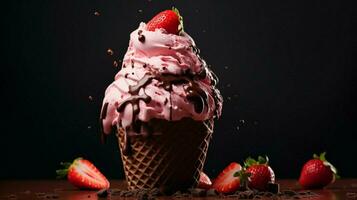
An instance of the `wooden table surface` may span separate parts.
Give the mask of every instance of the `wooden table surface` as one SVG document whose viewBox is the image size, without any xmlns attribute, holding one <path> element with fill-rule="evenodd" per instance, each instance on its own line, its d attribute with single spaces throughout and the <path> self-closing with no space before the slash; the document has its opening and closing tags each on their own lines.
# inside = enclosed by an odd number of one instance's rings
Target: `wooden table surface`
<svg viewBox="0 0 357 200">
<path fill-rule="evenodd" d="M 79 190 L 70 185 L 67 181 L 63 180 L 0 180 L 0 199 L 56 199 L 77 200 L 86 199 L 88 200 L 105 199 L 107 198 L 98 198 L 95 191 L 91 191 Z M 341 179 L 343 180 L 338 180 L 333 184 L 322 190 L 313 190 L 311 191 L 319 195 L 318 196 L 306 198 L 302 198 L 305 199 L 334 200 L 357 199 L 357 179 Z M 281 190 L 288 190 L 302 191 L 295 180 L 280 180 L 277 182 L 281 185 Z M 111 180 L 111 188 L 124 189 L 126 186 L 124 181 L 120 180 Z M 190 199 L 222 199 L 218 197 L 195 197 Z M 137 199 L 135 198 L 125 198 L 117 196 L 113 196 L 107 199 Z M 178 199 L 173 197 L 159 197 L 158 199 L 166 200 L 167 199 Z M 45 196 L 42 194 L 55 194 L 54 198 L 50 196 Z M 264 197 L 263 199 L 274 199 L 272 198 Z"/>
</svg>

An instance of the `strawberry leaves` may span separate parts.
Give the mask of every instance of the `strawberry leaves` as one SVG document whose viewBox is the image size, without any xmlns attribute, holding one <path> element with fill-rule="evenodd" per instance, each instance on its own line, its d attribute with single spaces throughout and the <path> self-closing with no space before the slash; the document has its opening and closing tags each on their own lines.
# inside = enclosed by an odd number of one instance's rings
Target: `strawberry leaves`
<svg viewBox="0 0 357 200">
<path fill-rule="evenodd" d="M 253 165 L 261 164 L 265 164 L 268 165 L 269 161 L 269 160 L 268 156 L 262 157 L 263 156 L 258 156 L 258 159 L 256 160 L 250 157 L 247 158 L 244 163 L 244 168 L 248 168 Z"/>
<path fill-rule="evenodd" d="M 183 18 L 178 9 L 174 7 L 172 7 L 172 11 L 176 13 L 179 18 L 178 34 L 181 35 L 182 32 L 184 32 Z"/>
<path fill-rule="evenodd" d="M 323 164 L 328 167 L 330 168 L 334 175 L 336 179 L 338 179 L 341 177 L 337 174 L 337 170 L 336 167 L 334 167 L 328 160 L 327 162 L 326 156 L 326 152 L 322 152 L 319 156 L 317 154 L 313 154 L 313 158 L 316 159 L 323 161 Z"/>
<path fill-rule="evenodd" d="M 65 178 L 67 176 L 69 169 L 72 164 L 73 163 L 67 162 L 61 162 L 60 165 L 63 166 L 63 169 L 56 170 L 57 177 L 55 178 L 60 179 Z"/>
</svg>

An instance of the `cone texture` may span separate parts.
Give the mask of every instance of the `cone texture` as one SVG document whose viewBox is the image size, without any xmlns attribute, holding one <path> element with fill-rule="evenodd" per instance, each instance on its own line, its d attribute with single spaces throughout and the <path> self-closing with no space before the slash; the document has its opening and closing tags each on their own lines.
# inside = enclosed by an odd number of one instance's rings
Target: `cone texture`
<svg viewBox="0 0 357 200">
<path fill-rule="evenodd" d="M 185 189 L 196 186 L 199 179 L 199 175 L 203 168 L 210 140 L 212 136 L 213 128 L 213 120 L 209 120 L 204 122 L 200 121 L 195 121 L 191 119 L 185 119 L 175 122 L 171 122 L 164 120 L 153 120 L 151 125 L 154 129 L 155 134 L 147 138 L 143 138 L 142 136 L 132 137 L 131 140 L 132 154 L 127 156 L 123 155 L 122 150 L 125 144 L 124 142 L 125 132 L 123 128 L 118 127 L 117 135 L 127 183 L 130 190 L 157 187 L 169 191 L 176 191 L 181 189 Z"/>
</svg>

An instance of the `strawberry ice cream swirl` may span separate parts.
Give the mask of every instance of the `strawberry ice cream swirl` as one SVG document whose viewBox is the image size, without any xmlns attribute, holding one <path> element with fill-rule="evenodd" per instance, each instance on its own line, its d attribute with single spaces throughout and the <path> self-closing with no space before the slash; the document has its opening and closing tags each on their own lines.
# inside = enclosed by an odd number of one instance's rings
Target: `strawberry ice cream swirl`
<svg viewBox="0 0 357 200">
<path fill-rule="evenodd" d="M 213 73 L 199 56 L 199 52 L 193 40 L 187 33 L 183 32 L 179 35 L 171 34 L 166 33 L 164 29 L 157 29 L 154 31 L 146 31 L 146 23 L 141 23 L 138 29 L 132 32 L 130 35 L 129 47 L 124 57 L 121 70 L 116 74 L 114 82 L 106 89 L 100 118 L 104 134 L 109 134 L 114 127 L 118 125 L 126 130 L 129 135 L 148 134 L 147 123 L 152 119 L 162 119 L 170 121 L 176 121 L 186 118 L 191 118 L 198 121 L 204 121 L 221 115 L 222 105 L 222 98 L 219 92 L 215 87 L 217 81 Z"/>
</svg>

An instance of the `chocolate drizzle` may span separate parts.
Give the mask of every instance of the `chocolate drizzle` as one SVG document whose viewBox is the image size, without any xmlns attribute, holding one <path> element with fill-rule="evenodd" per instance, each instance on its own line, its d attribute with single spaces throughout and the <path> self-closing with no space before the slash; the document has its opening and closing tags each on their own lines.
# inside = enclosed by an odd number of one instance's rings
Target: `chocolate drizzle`
<svg viewBox="0 0 357 200">
<path fill-rule="evenodd" d="M 158 86 L 163 88 L 170 93 L 169 98 L 165 98 L 164 105 L 169 103 L 170 113 L 169 121 L 173 120 L 173 104 L 171 96 L 173 85 L 183 85 L 183 87 L 187 100 L 193 104 L 195 113 L 203 113 L 207 107 L 208 109 L 208 96 L 198 83 L 199 81 L 207 78 L 210 79 L 211 84 L 216 107 L 214 117 L 216 117 L 220 114 L 218 111 L 222 98 L 219 92 L 215 87 L 218 80 L 216 76 L 206 64 L 199 56 L 199 50 L 196 46 L 191 46 L 192 50 L 198 57 L 202 64 L 201 69 L 198 73 L 193 73 L 190 69 L 183 71 L 182 75 L 166 74 L 150 72 L 146 74 L 140 79 L 136 85 L 129 85 L 129 92 L 131 96 L 120 103 L 117 108 L 117 112 L 123 112 L 128 104 L 130 104 L 132 108 L 132 118 L 130 124 L 124 126 L 121 120 L 118 121 L 118 127 L 124 128 L 125 132 L 124 142 L 125 146 L 122 150 L 124 155 L 129 155 L 132 153 L 131 144 L 131 137 L 138 136 L 148 137 L 152 135 L 154 130 L 153 129 L 148 122 L 144 122 L 138 119 L 138 116 L 140 112 L 139 102 L 142 101 L 147 104 L 151 102 L 151 97 L 146 94 L 144 89 L 146 85 L 150 84 L 153 79 L 158 80 Z M 108 107 L 108 103 L 105 103 L 101 115 L 101 124 L 103 126 L 102 121 L 106 116 Z M 141 42 L 145 42 L 145 38 L 142 34 L 142 30 L 138 30 L 138 40 Z M 134 63 L 131 59 L 131 67 L 134 68 Z M 145 64 L 141 67 L 146 68 L 148 64 Z M 127 78 L 129 74 L 125 74 L 124 78 Z M 141 88 L 143 89 L 140 95 L 139 93 Z M 123 63 L 124 69 L 126 67 Z"/>
<path fill-rule="evenodd" d="M 151 100 L 151 97 L 146 94 L 144 90 L 140 96 L 139 93 L 140 89 L 144 87 L 150 83 L 154 78 L 160 82 L 159 86 L 163 87 L 165 90 L 170 92 L 170 98 L 165 100 L 165 106 L 169 101 L 170 105 L 170 122 L 173 118 L 172 116 L 173 110 L 171 95 L 172 89 L 172 85 L 180 85 L 185 84 L 184 89 L 188 101 L 193 103 L 195 112 L 199 113 L 203 112 L 205 107 L 208 107 L 207 99 L 207 95 L 205 91 L 196 83 L 196 79 L 202 79 L 202 75 L 197 75 L 197 76 L 185 74 L 186 75 L 159 74 L 155 75 L 151 74 L 145 74 L 141 80 L 135 85 L 129 86 L 129 92 L 132 96 L 125 100 L 118 106 L 117 111 L 119 112 L 123 112 L 127 104 L 131 104 L 132 108 L 132 117 L 131 124 L 125 128 L 126 135 L 125 136 L 125 147 L 123 150 L 123 155 L 130 155 L 131 151 L 130 141 L 130 137 L 141 135 L 148 138 L 152 133 L 152 129 L 148 123 L 140 121 L 138 118 L 138 115 L 140 111 L 139 105 L 139 101 L 141 100 L 148 104 Z M 118 124 L 122 127 L 124 125 Z"/>
<path fill-rule="evenodd" d="M 130 138 L 129 136 L 134 136 L 140 133 L 145 136 L 149 135 L 150 133 L 146 130 L 148 130 L 146 125 L 142 126 L 143 122 L 136 118 L 140 111 L 139 104 L 140 99 L 141 100 L 148 104 L 151 100 L 151 97 L 146 94 L 143 90 L 143 94 L 139 95 L 139 93 L 140 89 L 144 87 L 151 82 L 151 81 L 154 77 L 154 76 L 146 74 L 137 84 L 133 86 L 129 86 L 129 92 L 132 96 L 128 98 L 119 105 L 117 109 L 118 112 L 123 112 L 127 104 L 131 104 L 132 106 L 132 120 L 130 125 L 125 128 L 125 146 L 123 150 L 123 154 L 125 155 L 129 155 L 131 153 Z"/>
</svg>

